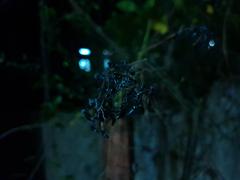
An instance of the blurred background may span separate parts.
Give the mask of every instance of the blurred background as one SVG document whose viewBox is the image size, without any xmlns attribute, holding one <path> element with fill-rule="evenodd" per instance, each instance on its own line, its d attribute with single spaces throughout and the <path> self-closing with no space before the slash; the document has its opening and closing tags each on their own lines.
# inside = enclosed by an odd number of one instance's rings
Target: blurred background
<svg viewBox="0 0 240 180">
<path fill-rule="evenodd" d="M 240 180 L 240 87 L 239 83 L 240 67 L 240 50 L 239 46 L 240 36 L 240 5 L 238 0 L 90 0 L 0 0 L 0 121 L 0 180 L 91 180 L 96 179 L 119 180 L 211 180 Z M 150 100 L 151 110 L 146 109 L 134 116 L 121 119 L 111 129 L 108 140 L 90 130 L 89 124 L 81 112 L 88 103 L 88 98 L 98 96 L 95 75 L 109 68 L 109 63 L 129 63 L 137 65 L 141 70 L 141 78 L 145 84 L 156 87 L 154 97 Z"/>
</svg>

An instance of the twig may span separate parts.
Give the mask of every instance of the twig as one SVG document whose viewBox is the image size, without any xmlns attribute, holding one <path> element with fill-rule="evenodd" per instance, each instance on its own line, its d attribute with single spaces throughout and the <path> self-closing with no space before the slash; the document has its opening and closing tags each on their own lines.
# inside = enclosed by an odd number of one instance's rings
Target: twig
<svg viewBox="0 0 240 180">
<path fill-rule="evenodd" d="M 48 55 L 47 45 L 48 45 L 46 41 L 46 34 L 45 30 L 47 25 L 48 19 L 48 17 L 47 16 L 43 14 L 43 9 L 45 5 L 45 1 L 43 0 L 42 0 L 39 2 L 40 22 L 40 42 L 41 58 L 43 70 L 43 86 L 44 92 L 43 92 L 44 97 L 44 101 L 47 102 L 49 101 L 50 97 L 49 88 L 50 90 L 49 81 L 49 76 Z"/>
<path fill-rule="evenodd" d="M 148 20 L 148 21 L 145 34 L 143 40 L 141 48 L 138 54 L 137 61 L 142 59 L 144 55 L 147 51 L 145 50 L 149 40 L 151 26 L 152 24 L 151 20 Z"/>
<path fill-rule="evenodd" d="M 8 136 L 9 136 L 15 133 L 23 131 L 28 131 L 33 129 L 42 128 L 44 126 L 49 124 L 49 122 L 47 123 L 42 123 L 32 124 L 24 125 L 10 129 L 6 131 L 1 134 L 0 135 L 0 141 L 7 137 Z"/>
<path fill-rule="evenodd" d="M 184 112 L 191 112 L 191 110 L 193 106 L 193 104 L 192 104 L 186 100 L 183 96 L 181 92 L 172 81 L 163 75 L 158 69 L 153 66 L 149 65 L 148 68 L 151 72 L 156 72 L 156 74 L 155 74 L 161 81 L 161 82 L 164 86 L 176 100 L 181 106 Z"/>
<path fill-rule="evenodd" d="M 75 0 L 69 0 L 69 4 L 70 3 L 72 7 L 76 12 L 77 13 L 85 18 L 92 29 L 102 38 L 114 49 L 116 53 L 118 53 L 121 57 L 126 58 L 127 56 L 126 52 L 115 43 L 111 38 L 107 36 L 100 26 L 97 25 L 91 18 L 88 14 L 84 12 L 84 10 L 79 6 Z"/>
<path fill-rule="evenodd" d="M 28 178 L 28 180 L 33 180 L 37 172 L 41 166 L 41 165 L 43 162 L 45 158 L 45 154 L 43 152 L 39 159 L 32 171 Z"/>
<path fill-rule="evenodd" d="M 145 52 L 149 51 L 156 48 L 161 45 L 169 41 L 170 40 L 174 39 L 177 35 L 177 31 L 176 33 L 171 34 L 162 40 L 152 45 L 145 49 Z"/>
<path fill-rule="evenodd" d="M 229 59 L 227 45 L 227 26 L 228 18 L 231 12 L 231 8 L 233 1 L 234 0 L 231 0 L 229 4 L 224 17 L 223 26 L 223 32 L 222 30 L 223 36 L 223 40 L 222 49 L 225 60 L 226 65 L 229 71 L 230 66 L 229 68 Z"/>
</svg>

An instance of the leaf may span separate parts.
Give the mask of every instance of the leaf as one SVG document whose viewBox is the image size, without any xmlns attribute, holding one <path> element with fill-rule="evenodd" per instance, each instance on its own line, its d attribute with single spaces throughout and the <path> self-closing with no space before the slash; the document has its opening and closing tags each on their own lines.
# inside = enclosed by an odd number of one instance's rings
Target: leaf
<svg viewBox="0 0 240 180">
<path fill-rule="evenodd" d="M 174 4 L 177 10 L 178 9 L 182 9 L 184 5 L 184 4 L 183 0 L 174 0 Z"/>
<path fill-rule="evenodd" d="M 165 34 L 169 31 L 168 26 L 169 25 L 165 22 L 158 22 L 154 23 L 152 28 L 154 28 L 152 29 L 160 33 L 161 34 Z"/>
<path fill-rule="evenodd" d="M 155 0 L 147 0 L 144 5 L 144 8 L 147 9 L 152 9 L 150 8 L 154 7 L 155 3 Z"/>
<path fill-rule="evenodd" d="M 115 96 L 113 100 L 114 102 L 114 107 L 119 108 L 121 107 L 123 92 L 121 91 L 119 91 Z"/>
<path fill-rule="evenodd" d="M 133 1 L 127 0 L 121 0 L 123 1 L 118 2 L 116 6 L 117 6 L 117 8 L 123 11 L 128 12 L 135 12 L 137 10 L 137 6 L 136 5 Z"/>
<path fill-rule="evenodd" d="M 206 10 L 207 14 L 212 15 L 214 13 L 214 9 L 212 5 L 210 4 L 209 3 L 206 7 Z"/>
</svg>

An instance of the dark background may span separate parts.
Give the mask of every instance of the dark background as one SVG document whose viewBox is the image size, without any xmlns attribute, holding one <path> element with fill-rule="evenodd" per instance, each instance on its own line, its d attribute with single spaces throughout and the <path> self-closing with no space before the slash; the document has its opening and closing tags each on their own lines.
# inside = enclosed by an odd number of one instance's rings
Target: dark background
<svg viewBox="0 0 240 180">
<path fill-rule="evenodd" d="M 0 97 L 0 101 L 1 107 L 0 111 L 1 127 L 1 133 L 11 128 L 17 127 L 21 125 L 32 123 L 37 117 L 39 113 L 39 109 L 40 105 L 43 101 L 43 95 L 41 92 L 33 91 L 33 85 L 38 79 L 38 73 L 35 68 L 40 62 L 39 55 L 40 39 L 38 6 L 38 2 L 29 0 L 19 1 L 15 0 L 9 1 L 4 0 L 0 2 L 0 40 L 0 48 L 3 53 L 4 51 L 5 60 L 1 62 L 0 71 L 1 92 Z M 0 164 L 1 168 L 0 173 L 0 179 L 4 180 L 11 179 L 27 179 L 28 175 L 32 170 L 38 161 L 38 156 L 41 151 L 41 144 L 39 140 L 39 135 L 38 131 L 28 131 L 10 135 L 7 138 L 1 139 L 0 152 Z M 40 170 L 37 174 L 39 179 L 44 179 Z M 27 64 L 33 66 L 33 68 L 23 68 Z"/>
</svg>

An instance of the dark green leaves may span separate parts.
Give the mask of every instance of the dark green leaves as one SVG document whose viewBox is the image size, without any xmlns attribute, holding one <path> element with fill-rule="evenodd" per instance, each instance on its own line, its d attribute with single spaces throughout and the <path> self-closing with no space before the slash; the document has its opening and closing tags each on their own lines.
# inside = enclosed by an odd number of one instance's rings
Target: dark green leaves
<svg viewBox="0 0 240 180">
<path fill-rule="evenodd" d="M 125 12 L 135 12 L 137 10 L 137 6 L 134 1 L 128 0 L 123 0 L 117 3 L 118 10 L 119 9 Z"/>
</svg>

